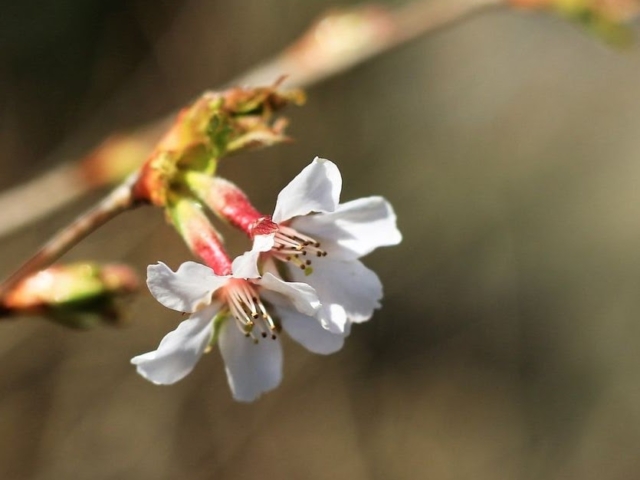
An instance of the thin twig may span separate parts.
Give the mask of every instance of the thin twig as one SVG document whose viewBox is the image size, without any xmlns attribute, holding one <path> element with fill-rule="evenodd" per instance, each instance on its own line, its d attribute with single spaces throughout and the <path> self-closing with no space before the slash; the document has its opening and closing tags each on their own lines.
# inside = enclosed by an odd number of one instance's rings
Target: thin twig
<svg viewBox="0 0 640 480">
<path fill-rule="evenodd" d="M 52 263 L 97 228 L 124 211 L 132 208 L 137 205 L 132 189 L 139 176 L 135 173 L 92 208 L 78 217 L 70 224 L 59 231 L 18 269 L 0 285 L 0 306 L 4 296 L 23 279 Z"/>
<path fill-rule="evenodd" d="M 139 166 L 149 154 L 161 135 L 170 125 L 170 119 L 163 119 L 150 126 L 146 126 L 126 135 L 114 135 L 103 142 L 88 155 L 76 162 L 64 162 L 31 181 L 0 193 L 0 238 L 9 234 L 16 230 L 44 217 L 92 190 L 120 182 Z"/>
<path fill-rule="evenodd" d="M 230 81 L 227 85 L 256 86 L 270 84 L 284 74 L 288 75 L 286 85 L 290 87 L 307 87 L 334 76 L 394 47 L 491 7 L 505 5 L 507 0 L 421 0 L 390 11 L 378 6 L 367 5 L 353 9 L 330 12 L 315 23 L 308 31 L 281 54 Z M 97 187 L 116 182 L 120 170 L 114 173 L 110 166 L 117 162 L 121 166 L 124 158 L 131 172 L 141 164 L 157 142 L 167 126 L 167 118 L 163 118 L 132 132 L 111 138 L 80 161 L 64 163 L 52 171 L 30 182 L 0 194 L 0 237 L 36 220 Z"/>
</svg>

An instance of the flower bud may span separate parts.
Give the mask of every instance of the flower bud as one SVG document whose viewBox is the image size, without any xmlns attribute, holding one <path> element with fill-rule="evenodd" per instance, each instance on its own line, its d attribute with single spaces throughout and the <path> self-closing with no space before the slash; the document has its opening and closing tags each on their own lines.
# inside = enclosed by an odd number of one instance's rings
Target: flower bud
<svg viewBox="0 0 640 480">
<path fill-rule="evenodd" d="M 94 263 L 76 263 L 65 265 L 57 265 L 38 272 L 23 280 L 6 295 L 2 302 L 5 311 L 10 315 L 25 314 L 35 314 L 44 315 L 57 322 L 72 328 L 89 328 L 101 323 L 119 323 L 121 316 L 116 304 L 117 297 L 134 292 L 138 289 L 138 280 L 135 273 L 128 266 L 115 264 L 101 265 Z"/>
<path fill-rule="evenodd" d="M 241 89 L 236 88 L 221 92 L 207 92 L 190 106 L 182 110 L 171 127 L 142 167 L 138 180 L 134 188 L 136 198 L 160 206 L 166 206 L 169 196 L 180 192 L 185 173 L 194 171 L 211 176 L 215 173 L 218 161 L 229 154 L 252 148 L 271 146 L 289 140 L 284 131 L 287 121 L 282 118 L 274 118 L 273 112 L 290 103 L 302 103 L 304 99 L 301 91 L 279 92 L 276 85 L 270 87 Z"/>
</svg>

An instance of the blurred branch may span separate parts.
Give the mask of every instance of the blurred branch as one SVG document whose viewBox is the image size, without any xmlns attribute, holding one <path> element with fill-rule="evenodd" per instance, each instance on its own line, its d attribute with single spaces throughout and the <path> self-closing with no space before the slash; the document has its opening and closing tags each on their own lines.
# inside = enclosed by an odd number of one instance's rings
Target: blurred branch
<svg viewBox="0 0 640 480">
<path fill-rule="evenodd" d="M 93 189 L 117 183 L 126 178 L 148 156 L 160 133 L 167 128 L 168 122 L 158 123 L 154 127 L 154 131 L 141 130 L 129 135 L 115 135 L 110 137 L 88 155 L 77 162 L 65 162 L 24 184 L 19 185 L 0 194 L 0 238 L 45 216 Z"/>
<path fill-rule="evenodd" d="M 433 0 L 413 2 L 391 11 L 379 5 L 366 5 L 350 9 L 330 11 L 318 20 L 297 40 L 280 54 L 235 79 L 232 83 L 253 85 L 269 83 L 283 74 L 288 75 L 286 84 L 297 87 L 308 87 L 347 70 L 352 67 L 408 41 L 454 23 L 490 7 L 506 4 L 506 0 Z"/>
<path fill-rule="evenodd" d="M 419 36 L 451 24 L 493 6 L 505 5 L 506 0 L 432 0 L 414 2 L 394 10 L 388 10 L 380 6 L 367 5 L 350 9 L 332 11 L 320 18 L 306 33 L 280 54 L 229 82 L 228 85 L 242 85 L 253 86 L 272 83 L 284 74 L 288 75 L 286 83 L 288 87 L 307 87 L 347 70 L 360 63 Z M 121 181 L 145 160 L 172 120 L 168 117 L 146 125 L 132 132 L 110 137 L 87 156 L 77 161 L 69 161 L 25 184 L 9 190 L 0 195 L 0 236 L 6 235 L 17 229 L 37 220 L 93 189 Z M 42 267 L 47 253 L 32 264 Z M 45 252 L 52 248 L 48 243 Z M 58 241 L 53 245 L 65 245 Z"/>
</svg>

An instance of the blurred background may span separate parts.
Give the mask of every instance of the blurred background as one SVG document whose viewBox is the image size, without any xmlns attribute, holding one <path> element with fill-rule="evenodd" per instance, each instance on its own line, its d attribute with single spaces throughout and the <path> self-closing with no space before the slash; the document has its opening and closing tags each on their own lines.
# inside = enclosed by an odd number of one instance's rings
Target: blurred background
<svg viewBox="0 0 640 480">
<path fill-rule="evenodd" d="M 128 359 L 153 348 L 180 318 L 154 302 L 146 290 L 128 305 L 129 325 L 77 333 L 36 318 L 0 324 L 0 479 L 236 479 L 240 478 L 351 479 L 640 479 L 640 132 L 640 45 L 615 51 L 558 18 L 496 9 L 419 39 L 308 90 L 308 105 L 287 110 L 295 143 L 228 159 L 218 172 L 242 185 L 262 210 L 271 211 L 278 191 L 317 154 L 335 161 L 344 173 L 343 201 L 379 193 L 394 204 L 405 241 L 398 247 L 376 251 L 365 260 L 386 285 L 383 307 L 370 322 L 355 328 L 343 351 L 328 357 L 316 356 L 285 340 L 285 377 L 281 387 L 249 406 L 232 402 L 218 352 L 206 356 L 188 378 L 171 387 L 155 387 L 136 374 Z M 70 154 L 84 152 L 113 131 L 132 127 L 179 107 L 205 89 L 218 86 L 289 44 L 329 7 L 350 2 L 167 0 L 29 0 L 3 2 L 0 18 L 0 189 L 14 186 L 42 173 Z M 157 210 L 143 207 L 108 223 L 64 258 L 131 262 L 139 271 L 161 259 L 173 267 L 190 257 Z M 100 197 L 106 190 L 88 195 L 53 216 L 0 239 L 0 271 L 4 277 L 50 235 Z M 230 235 L 227 245 L 236 254 L 248 247 L 239 235 Z"/>
</svg>

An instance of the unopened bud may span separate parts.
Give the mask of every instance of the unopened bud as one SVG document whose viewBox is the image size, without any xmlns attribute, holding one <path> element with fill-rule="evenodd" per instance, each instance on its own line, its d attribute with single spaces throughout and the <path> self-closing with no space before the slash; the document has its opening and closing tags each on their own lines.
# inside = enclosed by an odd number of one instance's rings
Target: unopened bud
<svg viewBox="0 0 640 480">
<path fill-rule="evenodd" d="M 78 263 L 65 265 L 56 265 L 26 278 L 10 291 L 2 301 L 3 307 L 9 314 L 39 314 L 44 315 L 63 325 L 74 328 L 88 328 L 100 323 L 119 323 L 121 316 L 116 304 L 117 297 L 135 292 L 139 284 L 136 274 L 128 266 L 115 264 L 103 265 L 92 263 Z"/>
<path fill-rule="evenodd" d="M 289 140 L 284 132 L 287 122 L 283 117 L 275 118 L 272 113 L 290 103 L 303 103 L 304 94 L 298 90 L 283 92 L 279 91 L 277 83 L 271 87 L 251 88 L 235 88 L 220 92 L 206 92 L 190 106 L 182 110 L 173 124 L 143 166 L 134 189 L 136 199 L 165 207 L 170 196 L 180 191 L 185 173 L 194 171 L 213 176 L 219 160 L 229 154 L 252 148 L 271 146 Z"/>
</svg>

